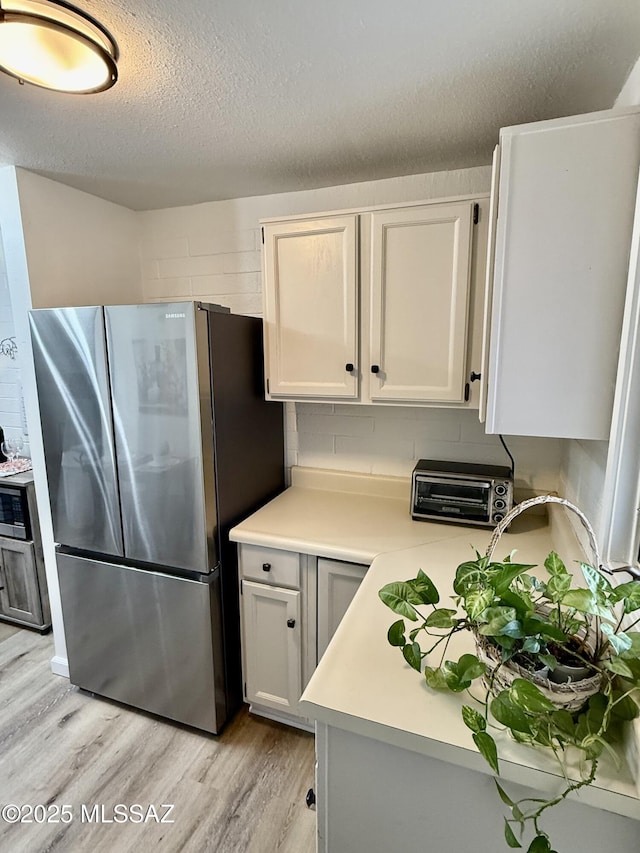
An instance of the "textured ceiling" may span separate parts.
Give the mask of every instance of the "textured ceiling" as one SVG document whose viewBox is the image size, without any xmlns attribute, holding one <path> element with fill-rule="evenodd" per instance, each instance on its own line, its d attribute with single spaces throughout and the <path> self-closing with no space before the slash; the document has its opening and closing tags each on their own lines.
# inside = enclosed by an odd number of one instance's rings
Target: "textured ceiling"
<svg viewBox="0 0 640 853">
<path fill-rule="evenodd" d="M 640 4 L 634 0 L 313 0 L 74 0 L 110 28 L 120 46 L 119 81 L 109 92 L 90 96 L 63 95 L 28 86 L 0 74 L 0 163 L 18 165 L 137 210 L 302 189 L 489 163 L 499 127 L 611 107 L 640 51 Z"/>
</svg>

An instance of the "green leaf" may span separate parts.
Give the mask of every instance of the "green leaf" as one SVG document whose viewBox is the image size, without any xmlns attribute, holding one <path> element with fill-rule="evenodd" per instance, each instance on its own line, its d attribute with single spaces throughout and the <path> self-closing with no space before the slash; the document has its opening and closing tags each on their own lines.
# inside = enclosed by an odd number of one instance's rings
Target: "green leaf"
<svg viewBox="0 0 640 853">
<path fill-rule="evenodd" d="M 573 737 L 575 733 L 575 724 L 571 713 L 563 709 L 558 709 L 552 713 L 551 718 L 553 725 L 563 734 L 569 737 Z"/>
<path fill-rule="evenodd" d="M 499 595 L 504 605 L 514 608 L 519 618 L 522 619 L 529 613 L 533 611 L 534 607 L 533 603 L 527 593 L 522 591 L 516 593 L 512 590 L 506 590 Z"/>
<path fill-rule="evenodd" d="M 543 713 L 547 711 L 552 711 L 556 708 L 551 701 L 545 696 L 536 685 L 529 681 L 521 678 L 515 678 L 509 690 L 510 697 L 514 704 L 521 708 L 526 712 L 534 714 Z"/>
<path fill-rule="evenodd" d="M 441 668 L 433 668 L 426 666 L 424 672 L 427 685 L 432 689 L 449 692 L 449 688 L 444 674 Z"/>
<path fill-rule="evenodd" d="M 404 646 L 406 642 L 404 634 L 405 628 L 405 624 L 403 620 L 398 620 L 390 626 L 387 635 L 388 642 L 393 646 Z"/>
<path fill-rule="evenodd" d="M 629 649 L 621 654 L 622 658 L 628 661 L 640 658 L 640 632 L 636 631 L 627 631 L 626 634 L 631 640 L 632 644 Z"/>
<path fill-rule="evenodd" d="M 589 701 L 588 708 L 586 712 L 586 720 L 588 729 L 592 734 L 596 734 L 601 731 L 608 705 L 608 700 L 603 694 L 595 694 Z"/>
<path fill-rule="evenodd" d="M 469 617 L 473 620 L 477 620 L 491 604 L 495 596 L 493 589 L 477 589 L 469 592 L 464 600 L 464 605 Z"/>
<path fill-rule="evenodd" d="M 491 585 L 495 590 L 498 595 L 507 590 L 516 578 L 535 566 L 532 565 L 509 563 L 499 568 L 491 575 L 490 580 Z"/>
<path fill-rule="evenodd" d="M 624 612 L 628 614 L 640 608 L 640 581 L 632 581 L 627 583 L 621 584 L 614 588 L 611 595 L 611 599 L 614 603 L 620 601 L 624 600 Z"/>
<path fill-rule="evenodd" d="M 420 672 L 421 666 L 421 659 L 422 661 L 421 648 L 417 642 L 412 642 L 414 643 L 404 645 L 402 652 L 405 659 L 410 666 Z"/>
<path fill-rule="evenodd" d="M 548 839 L 542 835 L 537 835 L 532 841 L 526 853 L 552 853 Z"/>
<path fill-rule="evenodd" d="M 515 705 L 511 700 L 508 689 L 499 693 L 491 702 L 490 707 L 491 713 L 495 720 L 508 728 L 514 732 L 519 732 L 525 734 L 531 734 L 531 725 L 523 710 Z"/>
<path fill-rule="evenodd" d="M 470 654 L 464 654 L 459 659 L 457 666 L 458 672 L 458 676 L 461 682 L 469 682 L 469 684 L 475 679 L 481 676 L 485 673 L 486 668 L 485 664 L 481 662 L 476 655 Z"/>
<path fill-rule="evenodd" d="M 588 613 L 598 615 L 609 615 L 606 609 L 602 613 L 602 607 L 599 605 L 595 595 L 589 589 L 581 588 L 576 589 L 572 589 L 565 593 L 561 603 L 565 606 L 579 611 L 582 613 Z"/>
<path fill-rule="evenodd" d="M 615 633 L 614 628 L 609 623 L 603 622 L 601 625 L 601 630 L 607 637 L 609 642 L 618 655 L 632 648 L 632 638 L 623 632 Z"/>
<path fill-rule="evenodd" d="M 494 782 L 498 791 L 498 793 L 503 803 L 512 808 L 515 804 L 513 800 L 509 796 L 500 785 L 494 777 Z"/>
<path fill-rule="evenodd" d="M 611 712 L 613 717 L 628 722 L 637 718 L 640 714 L 640 709 L 637 704 L 631 696 L 625 696 L 619 691 L 614 691 L 613 698 L 615 702 Z"/>
<path fill-rule="evenodd" d="M 611 659 L 604 661 L 604 667 L 608 670 L 627 679 L 634 680 L 634 673 L 631 667 L 622 659 L 618 657 L 615 657 Z"/>
<path fill-rule="evenodd" d="M 555 551 L 552 551 L 545 560 L 544 565 L 549 573 L 553 576 L 561 574 L 568 574 L 565 565 L 559 556 Z"/>
<path fill-rule="evenodd" d="M 440 628 L 444 629 L 452 627 L 456 624 L 456 610 L 443 608 L 434 610 L 427 618 L 426 623 L 427 627 Z"/>
<path fill-rule="evenodd" d="M 521 848 L 522 846 L 517 839 L 506 818 L 504 820 L 504 830 L 505 838 L 507 845 L 511 848 Z"/>
<path fill-rule="evenodd" d="M 386 585 L 380 589 L 378 594 L 380 599 L 392 610 L 402 616 L 412 621 L 417 621 L 418 617 L 417 613 L 410 600 L 414 598 L 414 603 L 418 604 L 422 601 L 416 600 L 416 596 L 410 585 L 404 582 L 394 582 Z"/>
<path fill-rule="evenodd" d="M 438 603 L 440 597 L 437 589 L 429 577 L 420 569 L 415 579 L 407 581 L 414 591 L 419 601 L 411 603 L 435 604 Z"/>
<path fill-rule="evenodd" d="M 463 705 L 462 708 L 462 717 L 465 724 L 468 728 L 477 733 L 486 730 L 486 720 L 479 712 L 469 706 Z"/>
<path fill-rule="evenodd" d="M 541 645 L 540 641 L 535 637 L 526 637 L 522 645 L 522 651 L 531 653 L 536 654 L 540 651 Z"/>
<path fill-rule="evenodd" d="M 486 668 L 484 664 L 480 662 L 476 656 L 471 654 L 463 654 L 457 662 L 451 661 L 445 661 L 442 667 L 443 674 L 449 689 L 453 692 L 461 692 L 471 686 L 473 680 L 484 674 Z"/>
<path fill-rule="evenodd" d="M 454 591 L 459 595 L 465 597 L 472 591 L 480 588 L 485 585 L 486 575 L 484 568 L 488 562 L 484 557 L 482 560 L 465 562 L 459 565 L 457 569 L 453 585 Z"/>
<path fill-rule="evenodd" d="M 478 750 L 485 759 L 495 773 L 499 773 L 499 769 L 497 749 L 494 739 L 485 731 L 481 732 L 475 733 L 472 736 Z"/>
<path fill-rule="evenodd" d="M 496 606 L 494 607 L 487 607 L 482 613 L 482 618 L 486 623 L 479 628 L 479 632 L 486 636 L 496 636 L 502 633 L 503 628 L 508 624 L 516 620 L 517 615 L 515 609 L 511 607 Z"/>
<path fill-rule="evenodd" d="M 555 603 L 562 601 L 566 593 L 570 590 L 572 578 L 567 574 L 557 574 L 552 577 L 546 586 L 546 595 L 549 600 Z"/>
<path fill-rule="evenodd" d="M 544 664 L 552 671 L 555 669 L 558 664 L 558 662 L 554 655 L 546 653 L 548 654 L 539 654 L 538 659 Z"/>
<path fill-rule="evenodd" d="M 500 632 L 500 636 L 509 637 L 515 639 L 521 639 L 525 636 L 520 621 L 514 619 L 505 625 Z"/>
<path fill-rule="evenodd" d="M 608 594 L 613 590 L 609 582 L 597 568 L 585 563 L 581 563 L 580 566 L 584 577 L 590 590 L 594 595 L 603 594 Z"/>
<path fill-rule="evenodd" d="M 564 642 L 567 638 L 565 632 L 556 625 L 548 622 L 543 622 L 540 627 L 539 632 L 543 637 L 560 642 Z M 527 625 L 527 633 L 534 633 L 529 631 Z"/>
</svg>

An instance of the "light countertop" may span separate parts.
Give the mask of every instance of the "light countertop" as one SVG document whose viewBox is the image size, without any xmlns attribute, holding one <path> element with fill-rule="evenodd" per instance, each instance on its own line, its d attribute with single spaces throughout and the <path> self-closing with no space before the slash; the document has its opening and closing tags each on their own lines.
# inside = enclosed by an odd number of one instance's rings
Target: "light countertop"
<svg viewBox="0 0 640 853">
<path fill-rule="evenodd" d="M 386 634 L 388 627 L 399 618 L 378 599 L 378 590 L 386 583 L 413 577 L 421 567 L 432 579 L 445 599 L 457 566 L 470 556 L 470 542 L 483 553 L 489 538 L 488 531 L 468 530 L 460 536 L 379 556 L 375 559 L 303 695 L 300 706 L 304 714 L 325 723 L 419 753 L 488 774 L 492 772 L 473 744 L 471 732 L 461 720 L 460 706 L 473 703 L 467 694 L 457 695 L 433 691 L 427 687 L 423 677 L 405 663 L 399 650 L 388 645 Z M 549 793 L 556 793 L 564 787 L 551 751 L 517 744 L 507 733 L 491 730 L 498 744 L 501 778 Z M 606 756 L 601 759 L 599 773 L 595 783 L 579 793 L 580 802 L 640 820 L 640 800 L 634 779 L 624 760 L 618 769 Z M 509 534 L 505 534 L 499 543 L 497 555 L 502 557 L 517 547 L 518 558 L 528 562 L 542 563 L 552 546 L 548 528 L 534 518 L 534 526 L 514 523 Z M 461 632 L 450 643 L 446 658 L 455 659 L 465 652 L 474 652 L 473 638 L 466 632 Z"/>
<path fill-rule="evenodd" d="M 370 564 L 377 555 L 444 539 L 457 538 L 467 528 L 453 524 L 432 523 L 412 520 L 410 516 L 410 481 L 404 478 L 353 475 L 309 469 L 293 468 L 291 487 L 230 531 L 230 539 L 240 543 L 292 550 L 307 554 L 359 563 Z"/>
<path fill-rule="evenodd" d="M 291 487 L 230 532 L 231 540 L 372 565 L 301 698 L 300 711 L 307 716 L 336 727 L 487 774 L 492 772 L 477 750 L 460 715 L 461 703 L 472 703 L 467 694 L 455 695 L 429 690 L 421 676 L 403 661 L 400 651 L 387 643 L 386 630 L 398 617 L 378 599 L 378 590 L 386 583 L 413 577 L 421 567 L 435 582 L 445 600 L 458 564 L 486 550 L 492 530 L 453 524 L 415 522 L 409 517 L 409 479 L 346 474 L 293 468 Z M 517 744 L 506 734 L 496 730 L 502 778 L 548 793 L 560 791 L 564 784 L 550 751 Z M 545 517 L 526 514 L 517 518 L 497 546 L 496 557 L 502 557 L 516 549 L 521 560 L 541 564 L 554 545 L 567 561 L 578 555 L 566 553 L 573 536 L 553 519 L 553 538 Z M 618 769 L 604 756 L 596 782 L 579 793 L 581 802 L 640 820 L 640 799 L 636 784 L 624 759 Z M 446 657 L 453 658 L 474 649 L 472 636 L 463 631 L 452 640 Z"/>
</svg>

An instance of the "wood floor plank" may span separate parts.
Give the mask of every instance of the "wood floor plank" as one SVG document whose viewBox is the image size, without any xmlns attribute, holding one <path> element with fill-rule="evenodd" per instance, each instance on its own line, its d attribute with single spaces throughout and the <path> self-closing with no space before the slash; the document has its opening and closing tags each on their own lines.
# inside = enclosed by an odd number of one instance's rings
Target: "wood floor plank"
<svg viewBox="0 0 640 853">
<path fill-rule="evenodd" d="M 315 849 L 315 813 L 307 809 L 303 798 L 314 779 L 314 743 L 311 735 L 250 715 L 244 708 L 218 738 L 169 723 L 78 690 L 65 679 L 51 674 L 49 664 L 53 652 L 51 637 L 20 629 L 0 632 L 0 805 L 71 805 L 73 813 L 72 823 L 10 824 L 0 819 L 0 850 L 17 853 L 135 853 L 158 850 L 167 853 L 312 853 Z M 88 821 L 90 816 L 112 818 L 115 804 L 149 806 L 154 805 L 161 817 L 163 804 L 172 804 L 171 823 L 156 823 L 152 812 L 144 823 L 105 823 Z"/>
</svg>

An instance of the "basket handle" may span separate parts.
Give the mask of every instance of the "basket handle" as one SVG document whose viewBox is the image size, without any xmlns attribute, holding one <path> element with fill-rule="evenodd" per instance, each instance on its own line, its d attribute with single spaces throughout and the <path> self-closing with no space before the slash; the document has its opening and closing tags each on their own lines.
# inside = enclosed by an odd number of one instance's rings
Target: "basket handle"
<svg viewBox="0 0 640 853">
<path fill-rule="evenodd" d="M 545 495 L 532 498 L 515 505 L 505 517 L 495 527 L 485 555 L 491 560 L 496 546 L 501 536 L 514 519 L 523 512 L 534 506 L 550 503 L 560 504 L 575 513 L 578 517 L 586 531 L 593 556 L 593 564 L 595 568 L 604 571 L 609 571 L 601 564 L 601 558 L 594 531 L 584 513 L 577 507 L 565 499 L 550 495 Z"/>
</svg>

